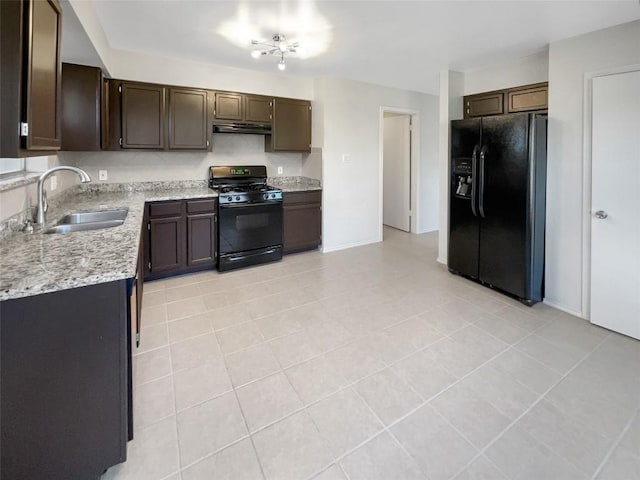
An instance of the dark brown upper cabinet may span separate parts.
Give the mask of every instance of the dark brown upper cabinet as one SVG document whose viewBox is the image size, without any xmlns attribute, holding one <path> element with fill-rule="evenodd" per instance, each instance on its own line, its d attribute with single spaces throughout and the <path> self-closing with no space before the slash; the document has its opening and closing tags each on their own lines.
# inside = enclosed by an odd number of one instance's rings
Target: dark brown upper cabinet
<svg viewBox="0 0 640 480">
<path fill-rule="evenodd" d="M 122 82 L 121 87 L 121 114 L 122 118 L 121 147 L 129 149 L 165 149 L 165 86 Z"/>
<path fill-rule="evenodd" d="M 266 124 L 270 124 L 272 119 L 272 99 L 268 97 L 249 95 L 244 95 L 245 111 L 245 121 L 249 122 L 253 122 Z"/>
<path fill-rule="evenodd" d="M 130 149 L 200 151 L 208 150 L 210 145 L 211 123 L 210 116 L 213 93 L 207 90 L 114 80 L 110 80 L 104 90 L 108 99 L 103 110 L 108 118 L 105 136 L 110 141 L 102 148 L 111 150 Z"/>
<path fill-rule="evenodd" d="M 209 144 L 208 137 L 209 131 L 207 109 L 207 90 L 176 88 L 169 88 L 169 140 L 168 149 L 173 150 L 206 150 Z"/>
<path fill-rule="evenodd" d="M 61 66 L 60 55 L 62 11 L 58 0 L 2 0 L 0 4 L 0 16 L 2 71 L 0 82 L 0 98 L 2 106 L 0 129 L 2 140 L 0 144 L 0 156 L 5 157 L 27 156 L 47 151 L 59 150 L 61 143 L 60 109 L 61 105 Z"/>
<path fill-rule="evenodd" d="M 106 118 L 107 108 L 103 108 L 103 98 L 106 92 L 104 79 L 101 68 L 64 63 L 62 67 L 62 92 L 61 149 L 67 151 L 99 151 L 108 137 L 108 132 L 102 130 L 108 125 Z"/>
<path fill-rule="evenodd" d="M 219 123 L 236 122 L 271 124 L 271 111 L 272 99 L 268 97 L 227 92 L 215 92 L 214 122 Z"/>
<path fill-rule="evenodd" d="M 537 84 L 510 89 L 506 92 L 507 100 L 507 109 L 509 113 L 543 110 L 547 110 L 548 106 L 548 83 Z"/>
<path fill-rule="evenodd" d="M 477 117 L 482 116 L 497 115 L 505 113 L 504 106 L 504 91 L 492 92 L 466 96 L 464 98 L 464 112 L 465 118 L 470 117 Z"/>
<path fill-rule="evenodd" d="M 548 106 L 548 82 L 526 85 L 498 91 L 485 92 L 464 97 L 464 118 L 487 116 L 514 113 L 547 110 Z"/>
<path fill-rule="evenodd" d="M 275 98 L 273 102 L 272 135 L 265 135 L 265 151 L 294 151 L 309 152 L 311 148 L 311 102 L 305 100 L 301 100 L 281 98 Z"/>
<path fill-rule="evenodd" d="M 214 120 L 237 121 L 244 121 L 244 110 L 243 95 L 238 93 L 223 93 L 217 92 L 215 95 L 215 101 Z"/>
</svg>

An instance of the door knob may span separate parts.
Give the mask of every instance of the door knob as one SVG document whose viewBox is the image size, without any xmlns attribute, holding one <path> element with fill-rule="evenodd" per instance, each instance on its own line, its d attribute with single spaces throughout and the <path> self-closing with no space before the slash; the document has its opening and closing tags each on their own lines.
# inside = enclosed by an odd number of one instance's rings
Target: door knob
<svg viewBox="0 0 640 480">
<path fill-rule="evenodd" d="M 608 216 L 607 212 L 606 212 L 602 210 L 599 210 L 595 212 L 595 217 L 599 219 L 606 219 Z"/>
</svg>

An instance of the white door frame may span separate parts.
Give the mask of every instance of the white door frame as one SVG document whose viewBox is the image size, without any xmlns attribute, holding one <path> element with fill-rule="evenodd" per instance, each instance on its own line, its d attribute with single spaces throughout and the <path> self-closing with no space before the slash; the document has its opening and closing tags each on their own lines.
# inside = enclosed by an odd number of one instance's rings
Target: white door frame
<svg viewBox="0 0 640 480">
<path fill-rule="evenodd" d="M 396 107 L 381 106 L 379 114 L 379 178 L 378 201 L 378 224 L 379 228 L 378 237 L 378 241 L 383 241 L 383 160 L 384 154 L 383 150 L 384 134 L 384 112 L 410 115 L 411 119 L 411 157 L 410 161 L 411 175 L 410 181 L 411 195 L 411 223 L 410 228 L 412 233 L 420 233 L 419 210 L 419 202 L 420 194 L 419 190 L 420 186 L 419 178 L 420 138 L 420 112 L 416 110 Z"/>
<path fill-rule="evenodd" d="M 583 133 L 583 195 L 582 238 L 582 317 L 590 321 L 591 309 L 591 232 L 592 186 L 592 104 L 593 98 L 592 81 L 596 77 L 627 73 L 640 70 L 640 64 L 634 64 L 626 66 L 584 73 Z"/>
</svg>

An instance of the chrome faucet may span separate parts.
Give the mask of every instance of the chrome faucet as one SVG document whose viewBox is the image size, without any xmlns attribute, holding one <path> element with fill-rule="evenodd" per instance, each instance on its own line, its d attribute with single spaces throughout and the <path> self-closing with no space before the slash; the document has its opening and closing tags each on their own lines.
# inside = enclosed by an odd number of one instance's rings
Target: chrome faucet
<svg viewBox="0 0 640 480">
<path fill-rule="evenodd" d="M 48 209 L 48 205 L 44 185 L 47 178 L 52 174 L 59 171 L 69 170 L 78 174 L 82 183 L 86 183 L 91 181 L 91 179 L 85 171 L 79 168 L 70 166 L 57 166 L 45 171 L 39 178 L 37 186 L 37 199 L 38 203 L 37 208 L 36 224 L 44 224 L 46 220 L 46 213 Z"/>
</svg>

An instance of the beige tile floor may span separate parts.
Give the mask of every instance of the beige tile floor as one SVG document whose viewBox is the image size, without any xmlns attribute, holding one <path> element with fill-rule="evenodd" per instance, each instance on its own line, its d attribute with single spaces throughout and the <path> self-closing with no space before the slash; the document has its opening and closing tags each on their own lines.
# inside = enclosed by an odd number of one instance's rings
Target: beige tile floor
<svg viewBox="0 0 640 480">
<path fill-rule="evenodd" d="M 435 261 L 438 238 L 433 234 L 415 236 L 385 228 L 385 242 L 329 254 L 315 252 L 289 256 L 279 263 L 223 274 L 207 272 L 145 284 L 142 342 L 136 358 L 134 411 L 136 422 L 135 438 L 128 446 L 128 461 L 109 470 L 103 479 L 167 480 L 314 479 L 386 480 L 503 479 L 640 479 L 640 343 L 540 304 L 530 308 L 451 274 Z"/>
</svg>

